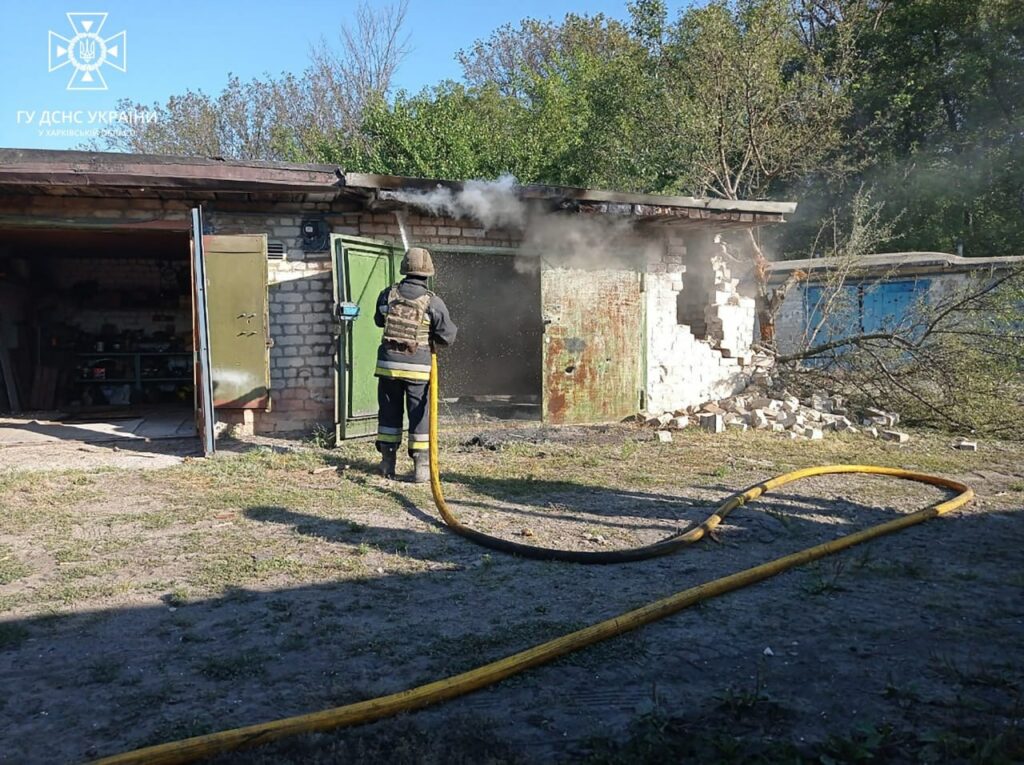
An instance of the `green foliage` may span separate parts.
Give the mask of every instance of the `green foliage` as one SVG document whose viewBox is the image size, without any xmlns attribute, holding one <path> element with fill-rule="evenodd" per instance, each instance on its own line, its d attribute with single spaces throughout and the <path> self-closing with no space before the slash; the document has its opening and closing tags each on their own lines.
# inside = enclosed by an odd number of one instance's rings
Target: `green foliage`
<svg viewBox="0 0 1024 765">
<path fill-rule="evenodd" d="M 711 193 L 729 197 L 764 195 L 772 183 L 791 178 L 810 168 L 839 141 L 838 120 L 847 107 L 843 88 L 829 84 L 825 58 L 802 50 L 788 0 L 752 0 L 730 5 L 722 1 L 685 12 L 671 25 L 660 0 L 643 0 L 630 5 L 630 26 L 603 17 L 567 16 L 560 26 L 527 19 L 517 30 L 508 25 L 460 56 L 469 84 L 448 82 L 413 96 L 404 93 L 368 108 L 358 136 L 324 136 L 317 157 L 359 170 L 447 178 L 490 177 L 512 172 L 520 181 L 644 191 Z"/>
<path fill-rule="evenodd" d="M 891 249 L 962 251 L 969 255 L 1017 254 L 1024 229 L 1024 8 L 1020 0 L 719 0 L 691 5 L 670 19 L 663 0 L 632 0 L 625 22 L 599 14 L 569 14 L 559 22 L 528 19 L 504 25 L 455 56 L 463 68 L 462 81 L 445 81 L 415 94 L 390 92 L 391 78 L 405 51 L 399 31 L 404 8 L 361 8 L 337 51 L 320 44 L 304 72 L 241 81 L 233 76 L 219 95 L 188 91 L 156 107 L 160 120 L 109 130 L 95 146 L 133 151 L 333 162 L 349 170 L 448 178 L 492 178 L 508 172 L 525 182 L 743 198 L 791 198 L 801 202 L 792 224 L 775 232 L 777 252 L 794 257 L 815 251 L 815 232 L 834 211 L 848 211 L 859 188 L 872 187 L 894 221 L 900 215 Z"/>
<path fill-rule="evenodd" d="M 845 206 L 855 188 L 865 182 L 874 187 L 893 213 L 904 212 L 892 248 L 954 252 L 961 246 L 965 255 L 1017 255 L 1024 232 L 1024 35 L 1024 4 L 1011 0 L 910 0 L 887 5 L 858 25 L 856 45 L 859 65 L 851 78 L 852 111 L 844 127 L 844 151 L 787 193 L 805 198 L 805 211 L 785 234 L 787 248 L 804 249 L 825 206 Z"/>
</svg>

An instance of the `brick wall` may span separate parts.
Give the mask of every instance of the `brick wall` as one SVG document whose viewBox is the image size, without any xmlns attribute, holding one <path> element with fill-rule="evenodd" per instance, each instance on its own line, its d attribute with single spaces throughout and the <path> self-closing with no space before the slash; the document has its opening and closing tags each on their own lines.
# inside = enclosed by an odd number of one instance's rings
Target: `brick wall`
<svg viewBox="0 0 1024 765">
<path fill-rule="evenodd" d="M 256 432 L 269 433 L 308 430 L 318 424 L 331 424 L 334 416 L 334 342 L 331 310 L 333 291 L 330 252 L 303 252 L 300 231 L 302 213 L 287 214 L 210 211 L 204 220 L 209 233 L 219 234 L 263 233 L 286 244 L 286 259 L 268 261 L 270 335 L 273 343 L 270 353 L 272 412 L 255 412 L 254 427 Z M 508 232 L 482 230 L 469 222 L 439 217 L 408 215 L 405 223 L 412 243 L 428 246 L 444 245 L 509 246 L 515 244 L 516 238 Z M 402 242 L 395 214 L 348 211 L 323 214 L 331 233 L 357 235 L 397 244 Z M 239 419 L 225 412 L 224 419 Z"/>
<path fill-rule="evenodd" d="M 749 376 L 745 368 L 754 329 L 754 309 L 752 299 L 740 296 L 726 264 L 709 248 L 707 237 L 670 230 L 665 234 L 662 249 L 649 251 L 646 282 L 647 304 L 647 410 L 660 413 L 735 394 L 749 383 Z M 699 325 L 699 336 L 684 320 L 692 316 Z M 697 272 L 693 286 L 688 276 L 691 271 Z"/>
<path fill-rule="evenodd" d="M 317 424 L 329 425 L 334 420 L 334 344 L 331 310 L 333 290 L 329 251 L 309 252 L 303 251 L 300 229 L 302 214 L 260 214 L 212 211 L 203 220 L 210 234 L 267 234 L 269 239 L 283 241 L 286 252 L 285 259 L 268 260 L 268 308 L 272 346 L 270 350 L 271 412 L 255 412 L 254 427 L 257 433 L 275 433 L 308 430 Z"/>
<path fill-rule="evenodd" d="M 275 204 L 260 212 L 258 202 L 213 203 L 205 218 L 209 233 L 262 233 L 285 243 L 286 260 L 268 262 L 270 330 L 274 345 L 270 351 L 273 412 L 256 414 L 256 431 L 271 432 L 301 430 L 333 420 L 333 344 L 330 305 L 332 298 L 329 252 L 303 252 L 299 225 L 306 214 L 321 215 L 333 233 L 360 235 L 399 244 L 399 227 L 393 214 L 338 208 L 341 203 Z M 705 327 L 696 329 L 680 321 L 680 295 L 686 295 L 688 269 L 707 266 L 710 257 L 694 236 L 668 228 L 657 248 L 644 248 L 649 252 L 646 277 L 648 409 L 666 410 L 726 395 L 743 386 L 747 378 L 743 367 L 753 333 L 752 303 L 739 294 L 725 264 L 711 265 L 713 290 L 700 281 L 685 298 L 693 305 L 686 315 L 696 317 L 703 302 Z M 90 220 L 187 227 L 192 203 L 181 200 L 14 197 L 0 200 L 0 213 Z M 440 217 L 409 215 L 406 222 L 412 243 L 430 246 L 447 245 L 515 248 L 521 237 L 508 231 L 485 230 L 469 222 Z M 234 414 L 218 413 L 228 420 Z"/>
</svg>

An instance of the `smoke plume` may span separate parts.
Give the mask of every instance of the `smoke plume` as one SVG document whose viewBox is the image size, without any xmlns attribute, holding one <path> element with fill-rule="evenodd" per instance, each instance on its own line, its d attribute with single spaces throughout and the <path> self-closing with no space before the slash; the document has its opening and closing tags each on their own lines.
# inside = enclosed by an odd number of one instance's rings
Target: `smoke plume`
<svg viewBox="0 0 1024 765">
<path fill-rule="evenodd" d="M 472 219 L 486 228 L 503 228 L 518 229 L 524 226 L 526 219 L 526 206 L 516 193 L 517 181 L 512 175 L 504 175 L 495 181 L 472 180 L 465 182 L 463 190 L 456 192 L 444 187 L 429 191 L 395 192 L 393 198 L 437 216 L 441 215 L 461 219 Z"/>
<path fill-rule="evenodd" d="M 639 235 L 631 218 L 597 213 L 552 211 L 536 200 L 523 199 L 519 194 L 516 178 L 506 174 L 495 181 L 468 180 L 459 192 L 444 187 L 429 191 L 393 192 L 388 197 L 433 215 L 472 220 L 486 230 L 498 229 L 521 232 L 522 239 L 515 267 L 521 271 L 538 270 L 542 262 L 549 267 L 578 268 L 587 270 L 634 267 L 646 260 L 647 252 L 657 244 Z"/>
</svg>

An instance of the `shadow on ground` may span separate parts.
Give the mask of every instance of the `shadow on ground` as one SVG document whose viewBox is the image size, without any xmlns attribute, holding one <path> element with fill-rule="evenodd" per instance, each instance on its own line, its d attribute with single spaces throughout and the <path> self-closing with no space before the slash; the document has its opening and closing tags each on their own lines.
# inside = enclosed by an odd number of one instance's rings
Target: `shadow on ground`
<svg viewBox="0 0 1024 765">
<path fill-rule="evenodd" d="M 536 562 L 488 553 L 439 528 L 423 489 L 361 477 L 373 466 L 347 460 L 349 478 L 394 498 L 404 512 L 397 528 L 366 525 L 347 518 L 322 518 L 275 505 L 249 505 L 244 521 L 315 537 L 326 544 L 325 560 L 337 573 L 321 583 L 232 589 L 219 596 L 187 601 L 162 592 L 162 602 L 56 616 L 6 619 L 0 623 L 0 684 L 10 691 L 0 701 L 1 762 L 76 761 L 154 743 L 321 709 L 390 693 L 476 666 L 665 595 L 835 536 L 836 532 L 889 520 L 896 511 L 845 501 L 840 508 L 797 493 L 773 496 L 772 504 L 792 510 L 787 522 L 745 508 L 735 514 L 719 545 L 711 541 L 671 557 L 633 564 L 591 567 Z M 1024 544 L 1022 513 L 978 514 L 938 520 L 714 601 L 446 705 L 370 728 L 281 742 L 262 752 L 225 758 L 233 762 L 327 762 L 343 759 L 401 762 L 630 761 L 671 760 L 679 742 L 663 735 L 670 723 L 635 738 L 636 725 L 653 720 L 693 720 L 705 715 L 747 717 L 773 709 L 771 735 L 801 752 L 834 736 L 883 723 L 895 731 L 955 730 L 954 723 L 999 733 L 1020 722 L 1024 669 L 1024 602 L 1017 559 Z M 707 512 L 706 498 L 598 490 L 570 482 L 535 482 L 510 505 L 502 492 L 517 488 L 498 479 L 456 475 L 448 478 L 492 499 L 494 517 L 515 514 L 559 522 L 582 511 L 612 518 L 626 512 L 659 533 Z M 415 574 L 390 570 L 404 557 L 432 564 Z M 740 749 L 765 730 L 741 725 L 732 743 Z M 815 520 L 824 503 L 844 524 Z M 543 505 L 555 496 L 558 512 Z"/>
</svg>

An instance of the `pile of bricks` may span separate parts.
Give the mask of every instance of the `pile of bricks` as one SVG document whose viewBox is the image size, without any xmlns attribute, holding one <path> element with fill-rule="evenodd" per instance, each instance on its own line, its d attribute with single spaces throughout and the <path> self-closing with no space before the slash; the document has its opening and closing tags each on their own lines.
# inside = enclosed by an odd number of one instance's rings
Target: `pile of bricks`
<svg viewBox="0 0 1024 765">
<path fill-rule="evenodd" d="M 658 430 L 658 439 L 666 443 L 672 440 L 671 431 L 695 426 L 712 433 L 723 433 L 727 428 L 764 430 L 785 434 L 791 439 L 821 440 L 827 432 L 842 433 L 862 433 L 868 436 L 898 443 L 906 443 L 910 436 L 894 427 L 899 423 L 899 414 L 871 408 L 854 415 L 846 405 L 841 396 L 816 393 L 802 400 L 785 392 L 776 397 L 757 391 L 756 387 L 751 391 L 717 401 L 662 414 L 640 416 L 643 423 Z"/>
</svg>

